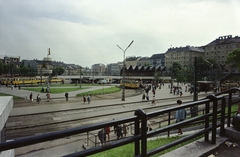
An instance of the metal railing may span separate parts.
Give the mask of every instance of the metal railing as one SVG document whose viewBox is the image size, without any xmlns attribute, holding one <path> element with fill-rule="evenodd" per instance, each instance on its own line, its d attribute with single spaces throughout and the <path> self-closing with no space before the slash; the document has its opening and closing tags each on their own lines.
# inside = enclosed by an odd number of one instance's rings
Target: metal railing
<svg viewBox="0 0 240 157">
<path fill-rule="evenodd" d="M 0 151 L 8 150 L 39 143 L 49 141 L 83 133 L 87 133 L 89 136 L 89 132 L 98 130 L 109 126 L 113 126 L 119 124 L 130 123 L 134 123 L 134 135 L 114 141 L 110 143 L 103 146 L 98 146 L 94 147 L 78 152 L 73 153 L 64 156 L 68 157 L 85 156 L 95 154 L 107 150 L 122 146 L 130 143 L 134 143 L 134 152 L 133 156 L 139 157 L 144 155 L 144 157 L 153 155 L 186 141 L 193 139 L 201 135 L 204 135 L 204 140 L 209 142 L 209 133 L 213 134 L 212 135 L 210 140 L 212 144 L 216 144 L 216 131 L 220 126 L 220 134 L 222 137 L 225 133 L 224 129 L 225 119 L 225 108 L 228 104 L 227 122 L 230 127 L 231 113 L 231 105 L 240 102 L 239 98 L 233 101 L 233 93 L 240 91 L 239 89 L 231 89 L 225 92 L 215 95 L 210 95 L 203 99 L 196 101 L 180 105 L 181 106 L 172 107 L 153 112 L 147 113 L 140 109 L 135 111 L 133 116 L 122 119 L 99 123 L 55 132 L 18 139 L 14 141 L 4 142 L 0 143 Z M 171 130 L 188 125 L 190 125 L 200 120 L 204 121 L 204 128 L 189 135 L 187 135 L 179 139 L 167 144 L 151 150 L 147 150 L 147 139 L 149 138 L 158 136 L 162 133 L 167 133 L 169 137 L 169 135 Z M 185 108 L 185 109 L 189 109 L 193 106 L 197 106 L 199 105 L 204 105 L 204 110 L 203 114 L 188 119 L 178 123 L 171 124 L 171 115 L 177 110 Z M 167 113 L 168 117 L 168 121 L 166 126 L 152 130 L 153 131 L 147 131 L 147 120 L 151 118 L 159 116 Z M 226 103 L 226 98 L 228 99 L 228 103 Z"/>
</svg>

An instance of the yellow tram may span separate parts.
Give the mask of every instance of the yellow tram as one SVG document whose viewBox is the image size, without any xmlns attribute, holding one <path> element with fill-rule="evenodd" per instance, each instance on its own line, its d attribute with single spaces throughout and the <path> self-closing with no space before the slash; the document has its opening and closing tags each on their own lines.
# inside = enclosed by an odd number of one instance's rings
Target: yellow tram
<svg viewBox="0 0 240 157">
<path fill-rule="evenodd" d="M 125 88 L 138 89 L 139 87 L 140 86 L 139 81 L 135 80 L 125 79 L 124 82 Z M 121 79 L 120 86 L 123 86 L 122 81 Z"/>
<path fill-rule="evenodd" d="M 30 84 L 34 84 L 47 83 L 49 78 L 49 77 L 44 76 L 40 77 L 41 76 L 37 76 L 35 77 L 12 77 L 14 78 L 8 77 L 1 77 L 0 80 L 1 84 L 4 85 L 19 85 Z M 64 82 L 64 80 L 60 78 L 56 77 L 51 77 L 50 81 L 48 82 L 53 83 L 60 83 Z"/>
</svg>

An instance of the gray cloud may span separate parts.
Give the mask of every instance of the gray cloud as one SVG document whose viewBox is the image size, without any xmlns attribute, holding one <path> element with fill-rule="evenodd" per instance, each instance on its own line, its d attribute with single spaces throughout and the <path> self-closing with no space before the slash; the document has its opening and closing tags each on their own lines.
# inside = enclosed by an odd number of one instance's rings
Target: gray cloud
<svg viewBox="0 0 240 157">
<path fill-rule="evenodd" d="M 144 0 L 122 1 L 103 0 L 105 1 L 93 0 L 70 0 L 72 1 L 56 0 L 49 1 L 45 0 L 20 0 L 22 1 L 10 0 L 6 1 L 0 0 L 0 54 L 3 55 L 7 54 L 15 56 L 21 56 L 21 59 L 32 59 L 36 58 L 41 59 L 47 55 L 47 48 L 51 47 L 51 57 L 55 60 L 60 60 L 69 63 L 79 64 L 83 66 L 90 66 L 96 63 L 101 63 L 106 64 L 123 60 L 123 52 L 115 45 L 117 44 L 124 48 L 134 39 L 134 44 L 126 51 L 126 56 L 150 56 L 153 54 L 166 51 L 171 46 L 184 46 L 188 45 L 195 46 L 201 46 L 210 42 L 219 36 L 228 34 L 239 35 L 240 19 L 239 21 L 240 9 L 240 2 L 236 0 L 227 1 L 205 0 L 171 0 L 167 1 L 159 0 L 148 1 Z"/>
</svg>

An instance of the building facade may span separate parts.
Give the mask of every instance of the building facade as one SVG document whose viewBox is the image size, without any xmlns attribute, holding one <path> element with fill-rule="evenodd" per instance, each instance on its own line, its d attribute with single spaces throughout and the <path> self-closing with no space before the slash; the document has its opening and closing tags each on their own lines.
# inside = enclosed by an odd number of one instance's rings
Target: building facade
<svg viewBox="0 0 240 157">
<path fill-rule="evenodd" d="M 143 66 L 149 66 L 150 64 L 150 58 L 148 57 L 141 57 L 137 62 L 137 66 L 140 66 L 138 67 Z"/>
<path fill-rule="evenodd" d="M 200 57 L 200 56 L 204 57 L 204 49 L 201 47 L 185 46 L 187 47 L 183 47 L 169 48 L 165 54 L 165 65 L 167 70 L 169 70 L 173 64 L 173 62 L 177 62 L 183 67 L 190 68 L 194 66 L 194 58 L 196 57 Z"/>
<path fill-rule="evenodd" d="M 106 71 L 105 65 L 100 63 L 98 64 L 96 64 L 92 65 L 92 75 L 97 76 L 104 76 Z"/>
<path fill-rule="evenodd" d="M 122 62 L 117 62 L 119 63 L 112 63 L 107 65 L 106 70 L 107 71 L 106 74 L 112 76 L 119 76 L 120 74 L 120 72 L 123 66 Z"/>
<path fill-rule="evenodd" d="M 239 70 L 224 63 L 226 62 L 227 55 L 235 49 L 240 49 L 240 37 L 238 36 L 232 37 L 232 35 L 228 35 L 226 36 L 221 36 L 214 40 L 208 44 L 204 46 L 205 54 L 205 58 L 208 59 L 214 59 L 221 68 L 220 70 L 227 72 L 236 72 Z"/>
<path fill-rule="evenodd" d="M 150 66 L 164 67 L 165 65 L 165 54 L 164 53 L 161 53 L 157 54 L 153 54 L 150 58 Z"/>
<path fill-rule="evenodd" d="M 128 57 L 125 59 L 125 63 L 126 67 L 128 67 L 132 66 L 133 67 L 137 66 L 137 64 L 141 57 L 137 56 L 139 57 L 136 56 L 132 56 L 134 57 Z"/>
</svg>

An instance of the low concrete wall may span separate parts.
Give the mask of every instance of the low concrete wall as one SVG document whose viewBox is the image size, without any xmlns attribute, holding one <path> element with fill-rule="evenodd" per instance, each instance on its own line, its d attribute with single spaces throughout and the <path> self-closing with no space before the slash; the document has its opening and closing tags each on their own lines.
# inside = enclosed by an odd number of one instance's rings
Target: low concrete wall
<svg viewBox="0 0 240 157">
<path fill-rule="evenodd" d="M 11 96 L 2 96 L 4 97 L 0 97 L 0 128 L 1 134 L 0 136 L 1 142 L 5 142 L 5 124 L 13 107 L 13 97 Z M 10 150 L 6 151 L 0 152 L 0 157 L 14 157 L 15 155 L 14 150 Z"/>
<path fill-rule="evenodd" d="M 240 132 L 238 131 L 233 127 L 226 127 L 225 130 L 225 135 L 230 138 L 235 139 L 239 141 L 240 141 Z"/>
</svg>

